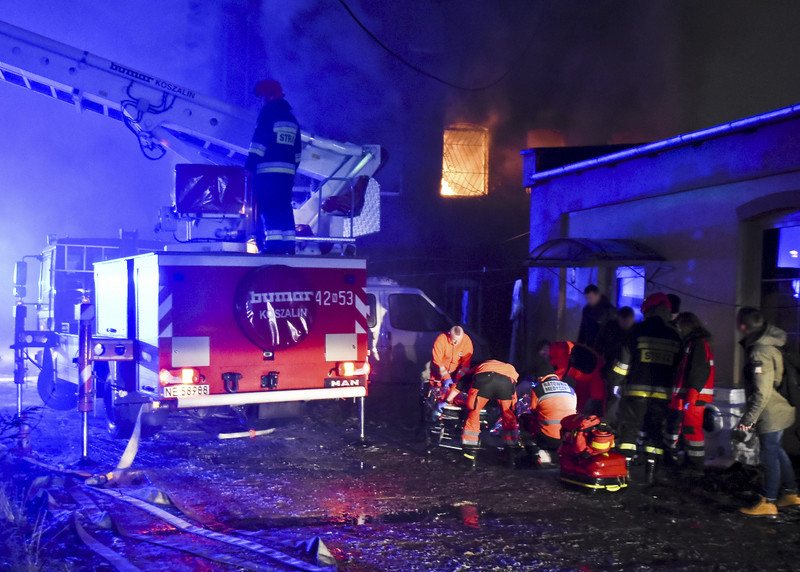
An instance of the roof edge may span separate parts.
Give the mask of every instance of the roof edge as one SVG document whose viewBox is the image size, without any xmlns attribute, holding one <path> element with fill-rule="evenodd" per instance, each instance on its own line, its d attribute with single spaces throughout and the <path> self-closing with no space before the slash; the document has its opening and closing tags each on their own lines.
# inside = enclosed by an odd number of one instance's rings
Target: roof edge
<svg viewBox="0 0 800 572">
<path fill-rule="evenodd" d="M 667 139 L 611 154 L 575 163 L 535 174 L 527 178 L 523 187 L 532 187 L 538 182 L 598 167 L 636 158 L 641 156 L 670 150 L 694 144 L 741 131 L 781 121 L 800 116 L 800 104 L 791 106 L 698 131 L 680 135 Z"/>
</svg>

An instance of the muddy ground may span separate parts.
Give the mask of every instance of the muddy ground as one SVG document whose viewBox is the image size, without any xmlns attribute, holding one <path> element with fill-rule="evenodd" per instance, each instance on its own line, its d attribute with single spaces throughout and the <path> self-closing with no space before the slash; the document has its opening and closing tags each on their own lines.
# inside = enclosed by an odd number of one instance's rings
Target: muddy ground
<svg viewBox="0 0 800 572">
<path fill-rule="evenodd" d="M 319 536 L 335 558 L 339 571 L 571 570 L 800 570 L 800 512 L 785 511 L 777 519 L 753 520 L 738 515 L 736 509 L 753 500 L 747 472 L 720 473 L 703 483 L 675 478 L 653 487 L 636 485 L 623 492 L 589 495 L 562 487 L 555 469 L 504 469 L 498 452 L 485 449 L 478 472 L 461 470 L 455 454 L 441 448 L 428 455 L 395 402 L 389 409 L 368 403 L 367 447 L 357 443 L 356 409 L 348 403 L 310 403 L 301 419 L 279 422 L 259 421 L 259 428 L 275 426 L 271 435 L 229 440 L 218 440 L 217 433 L 242 430 L 234 417 L 195 418 L 183 411 L 172 416 L 164 430 L 151 440 L 143 441 L 130 471 L 111 488 L 152 501 L 168 497 L 172 504 L 161 508 L 207 529 L 252 539 L 294 557 L 304 558 L 295 543 Z M 84 485 L 83 477 L 36 465 L 3 451 L 0 527 L 5 546 L 0 568 L 24 570 L 114 570 L 113 566 L 86 546 L 76 532 L 75 521 L 96 540 L 141 570 L 241 570 L 242 550 L 220 563 L 170 546 L 176 529 L 159 519 Z M 107 436 L 101 409 L 90 421 L 90 467 L 80 467 L 80 420 L 77 412 L 32 411 L 32 457 L 43 464 L 101 474 L 113 469 L 127 443 Z M 7 377 L 0 379 L 0 413 L 7 422 L 14 411 L 14 385 Z M 297 569 L 271 558 L 261 556 L 253 569 Z M 32 384 L 25 388 L 25 406 L 41 405 Z M 214 553 L 214 545 L 193 536 L 196 552 Z"/>
</svg>

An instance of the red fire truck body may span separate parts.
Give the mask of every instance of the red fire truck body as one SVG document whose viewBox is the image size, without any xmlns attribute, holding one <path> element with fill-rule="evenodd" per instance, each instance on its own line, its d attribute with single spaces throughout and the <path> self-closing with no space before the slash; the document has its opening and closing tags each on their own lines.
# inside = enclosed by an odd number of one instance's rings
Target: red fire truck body
<svg viewBox="0 0 800 572">
<path fill-rule="evenodd" d="M 366 279 L 365 260 L 349 258 L 299 257 L 271 257 L 248 254 L 220 253 L 155 252 L 122 259 L 111 260 L 95 264 L 96 342 L 92 350 L 96 359 L 113 350 L 119 341 L 132 339 L 134 380 L 116 380 L 115 387 L 125 393 L 122 400 L 133 392 L 173 408 L 190 408 L 365 396 L 368 361 Z"/>
</svg>

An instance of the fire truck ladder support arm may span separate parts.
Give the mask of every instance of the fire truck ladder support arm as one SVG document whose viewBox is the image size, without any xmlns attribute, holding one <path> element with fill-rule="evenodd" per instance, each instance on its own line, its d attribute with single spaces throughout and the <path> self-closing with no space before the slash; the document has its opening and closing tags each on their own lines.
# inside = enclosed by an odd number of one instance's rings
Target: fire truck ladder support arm
<svg viewBox="0 0 800 572">
<path fill-rule="evenodd" d="M 191 89 L 0 21 L 0 80 L 67 103 L 81 111 L 90 111 L 120 122 L 135 134 L 142 151 L 148 159 L 160 159 L 170 150 L 190 162 L 223 165 L 244 165 L 256 119 L 255 113 L 203 95 Z M 380 146 L 344 143 L 302 132 L 303 149 L 298 173 L 317 181 L 316 199 L 308 202 L 309 214 L 300 219 L 322 216 L 322 200 L 347 192 L 356 177 L 372 177 L 384 160 Z"/>
</svg>

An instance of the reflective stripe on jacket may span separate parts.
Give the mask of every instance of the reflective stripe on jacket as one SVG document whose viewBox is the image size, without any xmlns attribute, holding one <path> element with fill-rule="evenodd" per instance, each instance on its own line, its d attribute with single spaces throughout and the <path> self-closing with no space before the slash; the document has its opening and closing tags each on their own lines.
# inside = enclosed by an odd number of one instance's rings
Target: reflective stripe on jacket
<svg viewBox="0 0 800 572">
<path fill-rule="evenodd" d="M 245 165 L 246 169 L 257 174 L 266 174 L 277 173 L 294 175 L 301 158 L 302 145 L 300 128 L 296 119 L 291 111 L 291 106 L 283 98 L 266 103 L 259 114 L 257 125 L 253 135 Z"/>
</svg>

